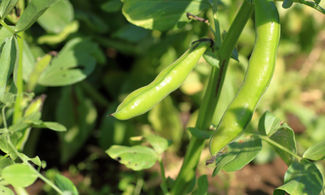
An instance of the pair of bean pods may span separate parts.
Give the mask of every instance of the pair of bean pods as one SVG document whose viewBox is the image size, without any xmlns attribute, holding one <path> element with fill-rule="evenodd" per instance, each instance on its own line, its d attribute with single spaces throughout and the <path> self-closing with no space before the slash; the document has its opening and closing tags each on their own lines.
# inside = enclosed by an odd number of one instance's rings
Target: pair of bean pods
<svg viewBox="0 0 325 195">
<path fill-rule="evenodd" d="M 245 78 L 237 94 L 225 112 L 215 132 L 210 140 L 210 151 L 213 155 L 217 153 L 239 135 L 245 128 L 250 121 L 257 104 L 269 85 L 273 75 L 275 64 L 278 45 L 280 37 L 280 31 L 279 16 L 273 0 L 255 0 L 255 14 L 256 36 L 255 45 L 250 59 L 248 68 L 246 72 Z M 202 41 L 195 44 L 173 63 L 159 73 L 157 77 L 149 84 L 136 90 L 127 96 L 112 115 L 118 119 L 123 120 L 129 119 L 142 114 L 149 110 L 182 84 L 188 75 L 195 66 L 200 58 L 210 46 L 210 42 Z"/>
</svg>

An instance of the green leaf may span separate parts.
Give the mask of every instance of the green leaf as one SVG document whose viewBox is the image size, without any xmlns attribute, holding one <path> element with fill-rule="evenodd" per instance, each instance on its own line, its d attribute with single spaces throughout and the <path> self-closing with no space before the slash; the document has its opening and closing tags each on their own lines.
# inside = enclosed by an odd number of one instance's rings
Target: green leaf
<svg viewBox="0 0 325 195">
<path fill-rule="evenodd" d="M 17 3 L 18 0 L 2 0 L 0 7 L 0 17 L 3 19 L 7 16 Z"/>
<path fill-rule="evenodd" d="M 270 136 L 270 139 L 281 145 L 289 150 L 294 153 L 296 153 L 296 146 L 295 135 L 292 129 L 288 126 L 283 126 L 283 127 L 279 129 Z M 294 157 L 290 154 L 282 150 L 277 147 L 272 145 L 273 147 L 279 155 L 284 161 L 287 165 L 290 165 Z"/>
<path fill-rule="evenodd" d="M 48 8 L 54 3 L 59 0 L 32 0 L 27 6 L 23 13 L 20 17 L 16 25 L 15 30 L 17 32 L 23 31 L 29 28 L 32 24 L 36 22 L 36 21 L 46 10 Z"/>
<path fill-rule="evenodd" d="M 145 136 L 145 137 L 147 140 L 153 147 L 156 152 L 160 154 L 164 152 L 168 147 L 169 145 L 168 140 L 167 140 L 164 138 L 157 135 L 154 135 L 153 134 L 149 135 Z"/>
<path fill-rule="evenodd" d="M 293 3 L 293 0 L 283 0 L 282 7 L 285 9 L 287 9 L 291 7 Z"/>
<path fill-rule="evenodd" d="M 106 12 L 110 13 L 112 12 L 116 12 L 120 10 L 122 6 L 122 4 L 121 0 L 110 0 L 106 2 L 101 5 L 101 9 L 105 11 Z"/>
<path fill-rule="evenodd" d="M 28 43 L 25 41 L 23 45 L 23 71 L 23 79 L 26 81 L 28 81 L 30 77 L 30 75 L 34 69 L 34 67 L 36 63 L 36 59 L 33 54 L 30 48 Z"/>
<path fill-rule="evenodd" d="M 58 55 L 58 56 L 53 59 L 51 64 L 44 71 L 41 75 L 38 81 L 40 85 L 49 86 L 59 86 L 70 85 L 83 80 L 94 70 L 96 62 L 95 58 L 98 54 L 98 45 L 86 39 L 77 38 L 68 42 Z"/>
<path fill-rule="evenodd" d="M 66 39 L 73 33 L 77 32 L 79 28 L 79 24 L 78 21 L 74 21 L 65 26 L 65 27 L 60 33 L 56 34 L 47 34 L 39 37 L 37 41 L 40 44 L 46 44 L 53 45 L 58 44 L 62 42 Z"/>
<path fill-rule="evenodd" d="M 123 40 L 129 41 L 130 42 L 137 43 L 141 41 L 147 37 L 150 33 L 150 31 L 139 27 L 131 24 L 126 24 L 128 25 L 125 25 L 113 34 L 113 37 L 116 38 Z"/>
<path fill-rule="evenodd" d="M 72 195 L 77 195 L 79 194 L 76 187 L 75 186 L 72 182 L 72 181 L 65 177 L 59 174 L 56 174 L 54 180 L 54 181 L 57 186 L 63 193 L 63 194 Z"/>
<path fill-rule="evenodd" d="M 34 183 L 35 181 L 38 177 L 37 173 L 29 166 L 25 164 L 13 164 L 4 168 L 1 174 L 5 181 L 7 181 L 7 182 L 15 187 L 26 187 Z"/>
<path fill-rule="evenodd" d="M 294 195 L 294 194 L 301 195 L 319 195 L 322 189 L 323 181 L 322 175 L 321 174 L 317 167 L 312 163 L 307 160 L 303 160 L 299 162 L 295 161 L 289 166 L 284 178 L 284 185 L 283 185 L 279 187 L 274 191 L 274 195 L 285 195 L 286 193 Z"/>
<path fill-rule="evenodd" d="M 5 195 L 14 195 L 14 193 L 11 189 L 4 186 L 0 186 L 0 194 Z"/>
<path fill-rule="evenodd" d="M 33 91 L 38 81 L 40 76 L 46 67 L 50 64 L 52 57 L 51 55 L 47 54 L 46 55 L 39 59 L 37 63 L 35 65 L 32 72 L 31 73 L 28 80 L 27 87 L 28 91 Z"/>
<path fill-rule="evenodd" d="M 149 29 L 153 29 L 162 31 L 170 29 L 174 27 L 181 22 L 185 22 L 189 21 L 186 16 L 187 11 L 192 14 L 196 15 L 210 7 L 208 1 L 202 0 L 191 1 L 189 0 L 124 0 L 122 10 L 124 15 L 129 22 L 138 26 Z"/>
<path fill-rule="evenodd" d="M 183 134 L 182 129 L 182 123 L 180 119 L 178 110 L 175 107 L 170 96 L 168 96 L 151 110 L 148 117 L 150 122 L 152 125 L 155 131 L 160 132 L 158 133 L 169 140 L 172 140 L 175 144 L 179 143 L 181 139 Z"/>
<path fill-rule="evenodd" d="M 122 164 L 123 164 L 129 168 L 134 170 L 137 171 L 150 168 L 151 167 L 155 164 L 158 159 L 158 157 L 156 153 L 153 149 L 143 146 L 135 146 L 131 147 L 114 145 L 109 148 L 106 152 L 110 157 L 118 161 Z"/>
<path fill-rule="evenodd" d="M 208 51 L 207 50 L 203 56 L 207 63 L 211 65 L 211 66 L 215 66 L 215 67 L 219 68 L 219 59 L 215 56 L 218 54 L 209 50 Z"/>
<path fill-rule="evenodd" d="M 97 117 L 97 112 L 91 100 L 85 96 L 82 90 L 78 85 L 74 87 L 66 87 L 62 89 L 62 92 L 57 105 L 56 114 L 56 121 L 63 125 L 67 128 L 67 131 L 59 134 L 60 141 L 61 155 L 61 162 L 65 162 L 72 158 L 88 138 L 95 125 L 95 121 Z"/>
<path fill-rule="evenodd" d="M 45 128 L 47 128 L 55 131 L 62 132 L 66 131 L 67 130 L 65 126 L 57 122 L 42 122 L 41 126 Z"/>
<path fill-rule="evenodd" d="M 263 134 L 266 135 L 268 135 L 274 133 L 274 131 L 278 130 L 281 126 L 281 121 L 272 113 L 268 111 L 266 111 L 262 116 L 259 121 L 258 127 L 258 131 Z"/>
<path fill-rule="evenodd" d="M 0 70 L 0 99 L 2 99 L 2 97 L 4 94 L 6 90 L 7 85 L 7 81 L 12 71 L 16 61 L 16 52 L 15 41 L 13 37 L 12 38 L 6 39 L 6 40 L 2 48 L 0 55 L 0 63 L 1 61 Z"/>
<path fill-rule="evenodd" d="M 207 195 L 208 193 L 208 180 L 207 175 L 203 175 L 199 177 L 196 190 L 191 194 L 193 195 Z"/>
<path fill-rule="evenodd" d="M 190 130 L 191 135 L 199 139 L 209 139 L 212 135 L 215 132 L 211 131 L 207 131 L 195 128 L 188 128 L 189 132 Z"/>
<path fill-rule="evenodd" d="M 12 164 L 13 163 L 11 159 L 9 159 L 9 157 L 0 156 L 0 174 L 2 170 L 6 167 Z"/>
<path fill-rule="evenodd" d="M 100 33 L 106 33 L 109 29 L 107 22 L 100 17 L 94 12 L 88 12 L 80 10 L 77 10 L 75 13 L 75 18 L 83 24 L 85 24 L 87 28 L 95 32 Z"/>
<path fill-rule="evenodd" d="M 73 7 L 69 0 L 58 0 L 58 1 L 46 10 L 43 15 L 39 17 L 37 21 L 47 32 L 52 33 L 58 33 L 62 31 L 67 25 L 71 23 L 74 17 L 74 12 Z"/>
<path fill-rule="evenodd" d="M 6 28 L 5 27 L 1 27 L 0 32 L 0 45 L 7 39 L 13 36 L 13 33 Z M 9 28 L 12 28 L 10 25 Z"/>
<path fill-rule="evenodd" d="M 229 145 L 228 152 L 222 155 L 221 158 L 224 158 L 228 156 L 234 156 L 234 158 L 230 158 L 228 159 L 233 159 L 227 163 L 226 162 L 222 168 L 222 169 L 228 172 L 232 171 L 236 171 L 240 169 L 246 165 L 253 160 L 261 149 L 262 147 L 261 140 L 258 138 L 252 137 L 254 138 L 244 138 L 230 144 Z"/>
<path fill-rule="evenodd" d="M 223 167 L 227 164 L 234 160 L 236 158 L 236 154 L 232 153 L 234 154 L 228 153 L 224 153 L 226 154 L 222 154 L 218 156 L 217 156 L 215 164 L 216 164 L 216 166 L 214 170 L 212 175 L 214 176 L 218 174 L 220 170 L 222 170 Z"/>
<path fill-rule="evenodd" d="M 316 160 L 314 161 L 325 159 L 325 141 L 321 141 L 323 142 L 317 143 L 315 144 L 310 147 L 304 152 L 303 157 L 311 160 Z"/>
</svg>

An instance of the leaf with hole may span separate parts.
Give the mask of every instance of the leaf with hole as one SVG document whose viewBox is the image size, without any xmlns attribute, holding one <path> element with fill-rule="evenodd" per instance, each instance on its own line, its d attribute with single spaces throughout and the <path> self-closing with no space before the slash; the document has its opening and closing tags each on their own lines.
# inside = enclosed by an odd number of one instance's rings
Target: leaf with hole
<svg viewBox="0 0 325 195">
<path fill-rule="evenodd" d="M 118 161 L 122 164 L 123 164 L 129 168 L 134 170 L 137 171 L 150 168 L 151 167 L 155 164 L 158 159 L 157 153 L 152 149 L 148 147 L 142 146 L 134 146 L 130 147 L 124 146 L 114 145 L 109 148 L 106 152 L 110 157 Z"/>
</svg>

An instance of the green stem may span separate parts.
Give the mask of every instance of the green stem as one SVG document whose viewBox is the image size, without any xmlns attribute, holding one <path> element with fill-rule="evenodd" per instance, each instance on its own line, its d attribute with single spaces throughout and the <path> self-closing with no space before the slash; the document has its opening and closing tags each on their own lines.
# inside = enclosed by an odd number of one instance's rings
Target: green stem
<svg viewBox="0 0 325 195">
<path fill-rule="evenodd" d="M 25 164 L 29 166 L 35 173 L 36 174 L 37 174 L 39 178 L 49 185 L 56 191 L 60 194 L 64 194 L 63 193 L 56 185 L 41 174 L 28 162 L 25 158 L 21 157 L 20 153 L 18 152 L 16 148 L 12 143 L 10 138 L 8 134 L 7 138 L 7 142 L 11 148 L 16 154 L 23 162 Z"/>
<path fill-rule="evenodd" d="M 223 84 L 228 64 L 229 59 L 237 41 L 245 25 L 250 17 L 253 10 L 253 7 L 250 1 L 244 1 L 224 40 L 221 45 L 219 53 L 220 53 L 219 60 L 220 58 L 220 70 L 216 67 L 212 67 L 207 87 L 204 94 L 202 102 L 204 102 L 200 108 L 198 117 L 196 125 L 196 128 L 203 130 L 208 130 L 211 123 L 212 118 L 216 106 L 220 96 L 221 88 Z M 202 139 L 197 139 L 196 137 L 192 136 L 184 158 L 183 164 L 174 184 L 171 193 L 176 195 L 180 194 L 184 194 L 187 189 L 188 185 L 193 179 L 195 175 L 196 168 L 199 161 L 200 156 L 206 142 Z M 210 24 L 214 25 L 214 21 L 209 20 Z"/>
<path fill-rule="evenodd" d="M 40 173 L 24 158 L 21 155 L 18 151 L 17 149 L 12 142 L 10 137 L 10 133 L 7 127 L 6 123 L 4 123 L 5 127 L 5 131 L 4 133 L 6 136 L 6 142 L 11 149 L 15 154 L 17 156 L 22 160 L 24 164 L 28 165 L 35 173 L 36 174 L 37 174 L 39 178 L 49 185 L 56 191 L 60 194 L 63 194 L 63 192 L 52 182 L 45 177 Z M 6 107 L 2 108 L 2 116 L 5 120 L 5 108 Z"/>
<path fill-rule="evenodd" d="M 9 31 L 13 34 L 15 34 L 15 31 L 8 25 L 2 20 L 0 20 L 0 24 Z"/>
<path fill-rule="evenodd" d="M 169 194 L 167 185 L 167 181 L 166 180 L 164 166 L 162 160 L 159 160 L 161 174 L 162 182 L 161 187 L 163 191 L 163 192 L 165 195 Z"/>
<path fill-rule="evenodd" d="M 18 47 L 18 63 L 16 77 L 16 83 L 17 91 L 15 104 L 14 109 L 13 123 L 16 123 L 22 116 L 22 108 L 23 90 L 23 60 L 22 62 L 23 54 L 24 35 L 24 33 L 23 32 L 19 32 L 17 37 Z"/>
<path fill-rule="evenodd" d="M 309 6 L 309 7 L 313 8 L 322 13 L 325 14 L 325 9 L 315 2 L 314 1 L 298 0 L 292 0 L 293 2 L 298 3 Z M 282 0 L 275 0 L 278 1 L 284 1 Z"/>
<path fill-rule="evenodd" d="M 294 153 L 287 148 L 278 143 L 266 136 L 262 135 L 258 135 L 258 137 L 272 145 L 286 152 L 292 156 L 293 156 L 299 160 L 299 161 L 303 159 L 302 157 L 301 157 L 295 153 Z"/>
</svg>

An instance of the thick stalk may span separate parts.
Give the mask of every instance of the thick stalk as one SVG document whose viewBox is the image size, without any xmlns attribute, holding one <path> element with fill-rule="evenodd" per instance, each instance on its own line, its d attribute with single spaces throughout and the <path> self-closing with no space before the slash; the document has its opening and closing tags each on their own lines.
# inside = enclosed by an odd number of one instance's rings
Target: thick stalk
<svg viewBox="0 0 325 195">
<path fill-rule="evenodd" d="M 232 52 L 239 37 L 253 10 L 253 7 L 250 1 L 244 1 L 231 26 L 224 40 L 221 45 L 219 52 L 220 66 L 220 70 L 213 66 L 210 74 L 208 84 L 203 97 L 202 103 L 196 125 L 196 128 L 203 130 L 208 130 L 211 123 L 212 118 L 216 106 L 220 96 L 221 89 L 223 85 L 224 80 L 226 71 L 228 66 L 228 62 Z M 201 152 L 204 147 L 205 143 L 205 139 L 199 139 L 193 136 L 192 136 L 184 158 L 183 164 L 174 184 L 171 193 L 176 195 L 180 194 L 184 194 L 189 184 L 193 179 L 195 175 L 196 168 L 200 158 Z M 212 28 L 214 28 L 214 23 L 213 19 L 209 21 L 211 25 L 212 23 Z"/>
<path fill-rule="evenodd" d="M 16 85 L 17 91 L 15 104 L 14 109 L 13 123 L 16 123 L 22 116 L 22 108 L 23 90 L 23 63 L 22 59 L 23 55 L 24 34 L 23 32 L 19 32 L 17 37 L 18 47 L 18 61 L 16 77 Z"/>
</svg>

